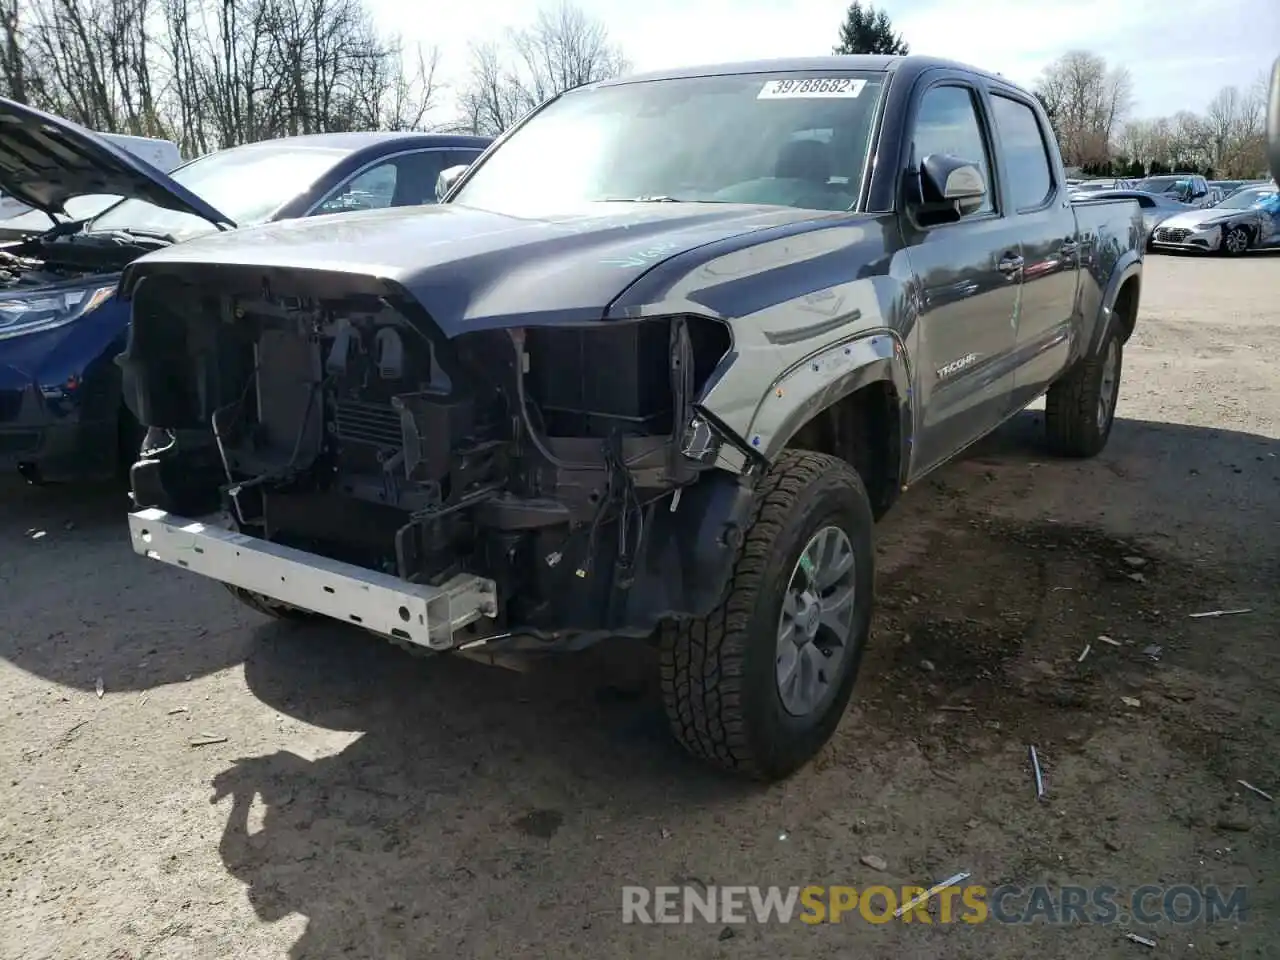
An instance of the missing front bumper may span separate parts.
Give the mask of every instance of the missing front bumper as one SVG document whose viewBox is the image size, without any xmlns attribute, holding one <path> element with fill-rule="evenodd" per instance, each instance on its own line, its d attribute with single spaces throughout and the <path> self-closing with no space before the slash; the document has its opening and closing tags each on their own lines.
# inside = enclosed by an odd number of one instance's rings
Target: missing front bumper
<svg viewBox="0 0 1280 960">
<path fill-rule="evenodd" d="M 409 583 L 399 578 L 174 515 L 150 507 L 129 514 L 132 547 L 140 555 L 164 562 L 302 609 L 357 625 L 371 631 L 439 651 L 454 648 L 456 632 L 484 617 L 497 616 L 497 595 L 494 581 L 462 573 L 439 587 Z"/>
</svg>

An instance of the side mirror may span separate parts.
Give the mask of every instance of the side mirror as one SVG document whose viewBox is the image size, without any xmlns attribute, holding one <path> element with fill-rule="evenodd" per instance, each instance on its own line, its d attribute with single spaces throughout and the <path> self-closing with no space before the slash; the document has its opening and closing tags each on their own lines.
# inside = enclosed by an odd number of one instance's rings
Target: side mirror
<svg viewBox="0 0 1280 960">
<path fill-rule="evenodd" d="M 972 161 L 945 154 L 930 154 L 921 161 L 919 175 L 921 191 L 922 210 L 930 213 L 950 211 L 958 219 L 979 209 L 987 196 L 987 185 L 978 165 Z"/>
<path fill-rule="evenodd" d="M 436 180 L 435 194 L 437 203 L 441 202 L 447 194 L 470 166 L 463 164 L 447 168 L 440 172 Z"/>
<path fill-rule="evenodd" d="M 1270 171 L 1273 178 L 1280 184 L 1280 58 L 1273 64 L 1270 86 L 1269 105 L 1267 113 L 1267 134 Z"/>
</svg>

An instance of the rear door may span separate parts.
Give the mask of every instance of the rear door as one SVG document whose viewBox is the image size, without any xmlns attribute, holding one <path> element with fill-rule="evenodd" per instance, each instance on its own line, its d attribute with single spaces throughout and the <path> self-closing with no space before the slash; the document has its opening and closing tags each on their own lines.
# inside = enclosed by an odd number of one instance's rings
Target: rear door
<svg viewBox="0 0 1280 960">
<path fill-rule="evenodd" d="M 1077 284 L 1081 245 L 1094 239 L 1078 237 L 1076 219 L 1065 184 L 1060 183 L 1057 171 L 1061 169 L 1051 134 L 1045 127 L 1027 95 L 1016 90 L 990 87 L 989 101 L 997 145 L 996 156 L 1010 217 L 1014 220 L 1024 256 L 1020 300 L 1016 313 L 1016 363 L 1014 408 L 1021 408 L 1043 393 L 1068 363 L 1074 332 L 1082 328 L 1076 320 Z"/>
<path fill-rule="evenodd" d="M 904 211 L 902 223 L 910 263 L 920 291 L 914 378 L 920 389 L 918 430 L 912 445 L 912 476 L 918 476 L 993 429 L 1011 412 L 1016 309 L 1021 281 L 1023 254 L 1015 221 L 1008 216 L 997 183 L 990 126 L 978 91 L 965 73 L 940 73 L 924 87 L 909 123 L 914 165 L 930 154 L 950 154 L 976 163 L 989 190 L 982 207 L 954 222 L 923 226 Z"/>
</svg>

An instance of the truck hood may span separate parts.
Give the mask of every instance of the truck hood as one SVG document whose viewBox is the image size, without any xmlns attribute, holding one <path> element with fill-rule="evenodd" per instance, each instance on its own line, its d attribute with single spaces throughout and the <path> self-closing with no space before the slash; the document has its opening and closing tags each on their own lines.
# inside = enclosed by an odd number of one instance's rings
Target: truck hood
<svg viewBox="0 0 1280 960">
<path fill-rule="evenodd" d="M 231 270 L 301 280 L 312 273 L 380 281 L 390 290 L 401 289 L 423 306 L 447 336 L 488 327 L 599 320 L 625 288 L 661 262 L 702 245 L 749 233 L 767 231 L 772 235 L 855 215 L 770 206 L 690 203 L 599 203 L 577 213 L 531 220 L 452 204 L 333 215 L 266 224 L 174 245 L 140 258 L 126 269 L 121 286 L 126 297 L 145 276 L 165 274 L 208 282 Z"/>
<path fill-rule="evenodd" d="M 142 199 L 161 207 L 199 216 L 219 226 L 235 226 L 229 218 L 154 167 L 78 125 L 11 100 L 0 98 L 0 192 L 49 215 L 66 214 L 65 204 L 74 197 L 101 194 Z"/>
</svg>

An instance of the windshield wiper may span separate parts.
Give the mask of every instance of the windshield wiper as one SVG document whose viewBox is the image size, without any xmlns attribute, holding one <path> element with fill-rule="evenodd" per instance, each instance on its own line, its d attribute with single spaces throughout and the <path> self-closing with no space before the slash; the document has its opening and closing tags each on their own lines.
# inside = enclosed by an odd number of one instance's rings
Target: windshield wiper
<svg viewBox="0 0 1280 960">
<path fill-rule="evenodd" d="M 88 217 L 79 219 L 70 219 L 63 221 L 55 221 L 53 226 L 41 235 L 41 239 L 51 240 L 78 233 L 88 221 Z"/>
<path fill-rule="evenodd" d="M 685 202 L 673 197 L 662 195 L 656 195 L 654 196 L 624 197 L 613 197 L 605 198 L 602 202 L 632 202 L 636 203 L 645 202 Z"/>
<path fill-rule="evenodd" d="M 129 228 L 115 228 L 99 232 L 90 231 L 85 235 L 99 237 L 112 237 L 130 241 L 139 239 L 160 241 L 166 244 L 177 244 L 177 240 L 173 235 L 163 232 Z"/>
</svg>

